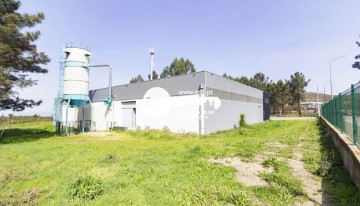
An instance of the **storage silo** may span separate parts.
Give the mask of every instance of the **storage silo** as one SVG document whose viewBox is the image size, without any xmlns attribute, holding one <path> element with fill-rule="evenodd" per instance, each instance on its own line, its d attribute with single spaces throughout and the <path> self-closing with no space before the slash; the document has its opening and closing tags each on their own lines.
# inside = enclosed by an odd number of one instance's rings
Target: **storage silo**
<svg viewBox="0 0 360 206">
<path fill-rule="evenodd" d="M 83 106 L 89 99 L 89 67 L 91 52 L 86 47 L 75 46 L 69 43 L 64 49 L 65 58 L 64 78 L 64 99 L 69 100 L 68 104 L 71 106 Z"/>
<path fill-rule="evenodd" d="M 60 67 L 59 86 L 57 98 L 55 102 L 55 115 L 56 129 L 59 134 L 64 132 L 67 135 L 73 132 L 82 132 L 91 130 L 92 124 L 91 119 L 89 124 L 85 126 L 85 106 L 88 102 L 90 105 L 90 109 L 92 108 L 89 96 L 89 72 L 91 52 L 89 48 L 81 44 L 67 43 L 62 51 L 62 56 L 60 60 Z"/>
</svg>

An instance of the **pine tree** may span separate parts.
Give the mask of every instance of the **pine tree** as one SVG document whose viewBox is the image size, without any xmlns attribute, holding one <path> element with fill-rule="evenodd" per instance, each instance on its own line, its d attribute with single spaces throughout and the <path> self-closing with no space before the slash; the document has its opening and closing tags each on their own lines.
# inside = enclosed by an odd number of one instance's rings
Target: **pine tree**
<svg viewBox="0 0 360 206">
<path fill-rule="evenodd" d="M 351 66 L 354 68 L 360 69 L 360 61 L 355 61 L 353 65 Z M 356 60 L 360 60 L 360 54 L 358 55 L 356 55 L 355 58 Z M 356 43 L 360 48 L 360 42 L 356 42 Z"/>
<path fill-rule="evenodd" d="M 36 84 L 37 81 L 29 77 L 29 73 L 48 73 L 47 69 L 40 66 L 49 62 L 51 60 L 42 52 L 38 52 L 34 43 L 40 36 L 40 31 L 24 31 L 28 28 L 31 28 L 42 21 L 45 17 L 43 13 L 38 13 L 34 15 L 26 14 L 21 14 L 17 12 L 20 6 L 20 2 L 15 0 L 1 0 L 0 3 L 0 110 L 12 109 L 14 111 L 21 111 L 28 107 L 36 106 L 41 104 L 41 101 L 35 101 L 31 99 L 21 99 L 18 95 L 17 90 L 30 87 Z"/>
<path fill-rule="evenodd" d="M 301 72 L 297 72 L 293 74 L 295 75 L 291 75 L 289 83 L 290 84 L 290 88 L 293 100 L 293 105 L 295 105 L 297 106 L 299 115 L 301 115 L 301 108 L 300 101 L 302 101 L 304 99 L 305 95 L 305 88 L 308 84 L 309 81 L 310 83 L 310 79 L 308 80 L 306 80 L 304 74 L 300 73 Z"/>
<path fill-rule="evenodd" d="M 131 83 L 137 83 L 144 82 L 144 81 L 143 77 L 139 74 L 138 76 L 131 79 L 130 82 Z"/>
<path fill-rule="evenodd" d="M 171 65 L 164 68 L 162 74 L 161 72 L 160 78 L 164 78 L 174 76 L 185 74 L 193 73 L 196 72 L 195 66 L 194 65 L 190 60 L 182 58 L 179 59 L 175 58 L 171 64 Z"/>
</svg>

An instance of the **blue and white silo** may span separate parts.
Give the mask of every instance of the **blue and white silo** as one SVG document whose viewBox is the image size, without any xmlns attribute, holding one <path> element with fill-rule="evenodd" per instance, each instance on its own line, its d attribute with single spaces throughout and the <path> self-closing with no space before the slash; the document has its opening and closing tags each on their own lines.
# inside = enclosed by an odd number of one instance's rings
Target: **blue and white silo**
<svg viewBox="0 0 360 206">
<path fill-rule="evenodd" d="M 58 133 L 65 133 L 67 135 L 71 133 L 71 130 L 75 130 L 79 132 L 85 132 L 85 105 L 90 103 L 90 110 L 91 108 L 91 102 L 89 96 L 89 72 L 91 52 L 89 48 L 80 44 L 69 43 L 65 45 L 62 51 L 62 56 L 60 62 L 60 73 L 58 94 L 55 103 L 55 115 L 56 129 Z M 86 130 L 91 130 L 92 124 L 90 119 L 90 125 L 88 125 Z"/>
<path fill-rule="evenodd" d="M 84 48 L 77 47 L 70 45 L 63 49 L 65 55 L 64 74 L 64 99 L 69 100 L 68 104 L 71 106 L 75 106 L 82 107 L 85 103 L 89 101 L 89 73 L 90 59 L 91 53 L 88 49 Z"/>
</svg>

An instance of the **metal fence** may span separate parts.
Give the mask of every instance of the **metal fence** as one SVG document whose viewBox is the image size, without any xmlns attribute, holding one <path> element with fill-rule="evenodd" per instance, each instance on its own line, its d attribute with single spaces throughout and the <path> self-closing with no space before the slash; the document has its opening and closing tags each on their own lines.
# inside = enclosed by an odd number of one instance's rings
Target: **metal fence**
<svg viewBox="0 0 360 206">
<path fill-rule="evenodd" d="M 321 115 L 326 119 L 333 125 L 338 128 L 341 132 L 347 134 L 351 139 L 355 145 L 359 146 L 359 142 L 358 140 L 359 136 L 358 132 L 360 128 L 360 82 L 354 85 L 352 84 L 350 88 L 336 96 L 331 100 L 323 105 L 321 108 Z"/>
<path fill-rule="evenodd" d="M 91 121 L 87 120 L 83 121 L 73 121 L 63 122 L 57 121 L 55 122 L 56 128 L 56 133 L 60 135 L 66 135 L 75 134 L 83 132 L 87 132 L 91 131 Z"/>
</svg>

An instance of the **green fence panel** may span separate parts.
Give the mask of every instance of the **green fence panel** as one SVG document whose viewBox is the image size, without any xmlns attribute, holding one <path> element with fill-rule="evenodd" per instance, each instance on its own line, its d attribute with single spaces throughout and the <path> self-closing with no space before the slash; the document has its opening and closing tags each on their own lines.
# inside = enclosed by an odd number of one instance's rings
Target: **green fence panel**
<svg viewBox="0 0 360 206">
<path fill-rule="evenodd" d="M 343 107 L 342 96 L 340 92 L 339 94 L 339 117 L 340 123 L 339 121 L 340 125 L 339 123 L 340 130 L 343 134 L 344 131 L 344 127 L 343 112 Z"/>
<path fill-rule="evenodd" d="M 355 96 L 355 91 L 353 83 L 351 86 L 351 95 L 352 99 L 351 97 L 352 102 L 351 100 L 352 108 L 352 118 L 353 134 L 353 143 L 356 144 L 357 142 L 357 130 L 356 117 L 356 113 Z"/>
<path fill-rule="evenodd" d="M 358 131 L 360 128 L 360 121 L 358 126 L 358 116 L 360 120 L 360 83 L 360 82 L 355 85 L 352 84 L 350 88 L 343 92 L 338 95 L 332 99 L 322 105 L 320 110 L 321 116 L 331 123 L 331 124 L 339 129 L 343 133 L 347 134 L 352 140 L 354 144 L 360 147 L 358 140 Z"/>
</svg>

